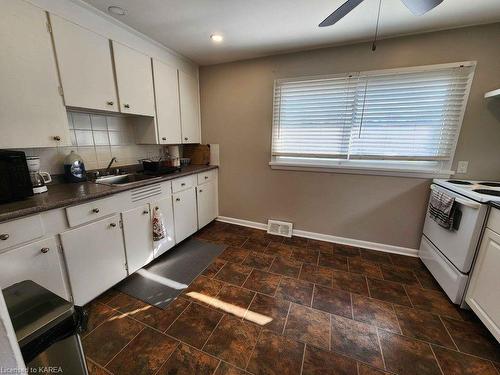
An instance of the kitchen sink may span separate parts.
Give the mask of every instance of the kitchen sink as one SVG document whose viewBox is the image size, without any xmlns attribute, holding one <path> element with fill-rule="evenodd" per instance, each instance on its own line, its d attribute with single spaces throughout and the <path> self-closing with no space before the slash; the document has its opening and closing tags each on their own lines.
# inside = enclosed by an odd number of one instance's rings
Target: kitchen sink
<svg viewBox="0 0 500 375">
<path fill-rule="evenodd" d="M 99 177 L 94 181 L 95 183 L 113 186 L 122 186 L 139 182 L 145 180 L 151 179 L 158 178 L 157 176 L 148 175 L 137 173 L 129 173 L 131 174 L 115 175 L 111 175 Z"/>
</svg>

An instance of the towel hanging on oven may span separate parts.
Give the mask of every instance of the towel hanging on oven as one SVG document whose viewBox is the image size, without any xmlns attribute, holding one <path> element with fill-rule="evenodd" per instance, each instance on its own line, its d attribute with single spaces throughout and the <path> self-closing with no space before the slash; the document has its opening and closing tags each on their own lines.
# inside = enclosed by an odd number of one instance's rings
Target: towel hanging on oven
<svg viewBox="0 0 500 375">
<path fill-rule="evenodd" d="M 448 230 L 454 230 L 455 204 L 455 198 L 452 197 L 444 193 L 439 191 L 433 190 L 431 193 L 429 207 L 429 216 L 437 223 L 442 227 Z"/>
</svg>

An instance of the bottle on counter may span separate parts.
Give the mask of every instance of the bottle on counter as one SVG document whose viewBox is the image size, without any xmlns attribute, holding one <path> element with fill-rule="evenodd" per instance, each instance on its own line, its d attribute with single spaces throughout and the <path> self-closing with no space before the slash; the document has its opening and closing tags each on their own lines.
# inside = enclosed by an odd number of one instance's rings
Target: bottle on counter
<svg viewBox="0 0 500 375">
<path fill-rule="evenodd" d="M 87 180 L 86 172 L 83 160 L 81 156 L 76 153 L 72 150 L 64 159 L 64 167 L 65 177 L 68 182 L 82 182 Z"/>
</svg>

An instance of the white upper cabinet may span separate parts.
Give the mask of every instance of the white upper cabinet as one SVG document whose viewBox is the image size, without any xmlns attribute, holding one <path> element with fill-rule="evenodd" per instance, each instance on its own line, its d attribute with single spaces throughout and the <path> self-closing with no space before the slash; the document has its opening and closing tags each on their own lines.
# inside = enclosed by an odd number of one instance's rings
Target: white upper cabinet
<svg viewBox="0 0 500 375">
<path fill-rule="evenodd" d="M 108 39 L 52 14 L 50 15 L 56 52 L 66 106 L 109 111 L 118 111 L 118 105 L 111 54 L 110 43 Z"/>
<path fill-rule="evenodd" d="M 153 59 L 153 69 L 157 116 L 158 136 L 160 144 L 177 144 L 181 143 L 181 128 L 179 96 L 178 73 L 176 68 L 167 65 Z"/>
<path fill-rule="evenodd" d="M 198 79 L 187 74 L 179 70 L 179 84 L 180 106 L 182 137 L 182 143 L 200 143 L 201 141 L 200 116 L 199 93 Z"/>
<path fill-rule="evenodd" d="M 113 52 L 120 105 L 120 111 L 124 113 L 151 116 L 155 116 L 155 108 L 152 69 L 150 57 L 117 42 L 113 41 Z"/>
<path fill-rule="evenodd" d="M 9 0 L 2 2 L 0 17 L 0 148 L 50 147 L 70 144 L 66 112 L 62 98 L 59 91 L 59 83 L 46 13 L 42 10 L 24 1 Z"/>
</svg>

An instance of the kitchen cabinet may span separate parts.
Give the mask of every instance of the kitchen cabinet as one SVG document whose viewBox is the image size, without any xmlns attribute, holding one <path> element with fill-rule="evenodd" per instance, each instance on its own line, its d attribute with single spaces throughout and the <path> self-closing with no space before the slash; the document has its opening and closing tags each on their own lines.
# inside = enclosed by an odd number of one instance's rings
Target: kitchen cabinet
<svg viewBox="0 0 500 375">
<path fill-rule="evenodd" d="M 483 237 L 474 268 L 471 276 L 469 285 L 466 296 L 466 302 L 497 340 L 500 341 L 500 287 L 500 274 L 498 271 L 500 264 L 500 234 L 486 227 Z M 494 209 L 492 212 L 498 211 Z"/>
<path fill-rule="evenodd" d="M 187 74 L 179 70 L 179 88 L 180 108 L 182 139 L 182 143 L 200 143 L 201 141 L 200 114 L 199 95 L 199 90 L 198 79 Z"/>
<path fill-rule="evenodd" d="M 115 215 L 65 232 L 60 234 L 72 293 L 75 304 L 79 306 L 84 305 L 123 279 L 127 276 L 124 244 L 119 215 Z"/>
<path fill-rule="evenodd" d="M 172 201 L 172 196 L 168 196 L 151 203 L 151 212 L 157 211 L 161 214 L 161 218 L 166 231 L 166 237 L 160 241 L 156 241 L 153 243 L 154 251 L 154 257 L 157 258 L 158 257 L 174 246 L 176 242 L 174 224 L 173 208 Z"/>
<path fill-rule="evenodd" d="M 0 254 L 0 289 L 5 288 L 15 283 L 26 280 L 31 280 L 48 289 L 63 298 L 69 301 L 69 297 L 64 278 L 63 269 L 56 240 L 53 236 L 24 246 L 18 247 Z"/>
<path fill-rule="evenodd" d="M 54 43 L 66 106 L 108 111 L 118 111 L 118 103 L 114 77 L 110 45 L 109 40 L 104 37 L 55 15 L 50 14 Z"/>
<path fill-rule="evenodd" d="M 0 14 L 0 46 L 1 50 L 0 67 L 0 148 L 15 148 L 50 147 L 70 145 L 67 116 L 60 90 L 59 82 L 46 13 L 42 10 L 24 1 L 16 0 L 2 2 L 2 10 Z"/>
<path fill-rule="evenodd" d="M 120 111 L 123 113 L 150 116 L 155 116 L 155 108 L 152 69 L 150 57 L 117 42 L 112 42 L 118 92 L 120 104 Z"/>
<path fill-rule="evenodd" d="M 146 204 L 122 213 L 123 228 L 128 269 L 128 273 L 131 274 L 144 266 L 153 260 L 153 243 L 152 228 L 150 218 L 150 212 L 149 205 Z"/>
<path fill-rule="evenodd" d="M 177 144 L 182 143 L 181 138 L 181 128 L 179 95 L 178 74 L 177 69 L 153 59 L 152 61 L 153 65 L 154 85 L 156 104 L 156 110 L 159 144 Z"/>
<path fill-rule="evenodd" d="M 197 209 L 195 187 L 190 188 L 173 194 L 173 209 L 174 215 L 175 235 L 176 243 L 179 243 L 197 231 Z"/>
<path fill-rule="evenodd" d="M 215 219 L 218 215 L 218 207 L 217 200 L 218 202 L 217 190 L 215 181 L 211 181 L 200 185 L 197 188 L 197 200 L 198 222 L 198 229 L 200 229 Z"/>
</svg>

